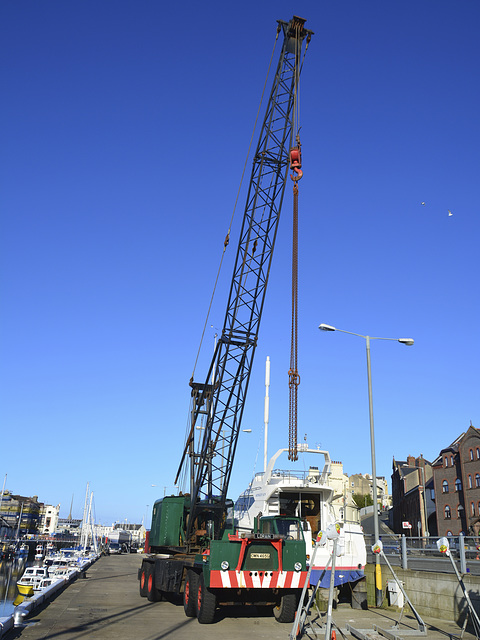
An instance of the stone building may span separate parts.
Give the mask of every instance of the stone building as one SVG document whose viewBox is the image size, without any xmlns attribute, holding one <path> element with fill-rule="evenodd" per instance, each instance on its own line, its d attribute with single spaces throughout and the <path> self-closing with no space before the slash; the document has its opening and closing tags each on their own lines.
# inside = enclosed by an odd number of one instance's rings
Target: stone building
<svg viewBox="0 0 480 640">
<path fill-rule="evenodd" d="M 391 527 L 395 533 L 418 536 L 436 535 L 437 530 L 435 508 L 435 503 L 432 497 L 433 481 L 433 475 L 432 464 L 421 455 L 418 457 L 408 456 L 406 461 L 397 461 L 393 458 L 392 489 L 393 507 L 391 515 Z M 404 524 L 408 523 L 412 529 L 406 529 Z"/>
<path fill-rule="evenodd" d="M 354 474 L 349 477 L 349 482 L 352 493 L 371 496 L 373 501 L 373 490 L 372 475 L 368 474 Z M 387 509 L 391 503 L 390 497 L 388 493 L 388 486 L 385 477 L 381 476 L 377 476 L 377 503 L 380 509 Z"/>
<path fill-rule="evenodd" d="M 433 463 L 433 473 L 438 531 L 439 536 L 464 534 L 471 536 L 478 536 L 480 529 L 480 431 L 471 425 L 469 429 L 463 433 L 450 445 L 442 450 L 437 458 Z"/>
<path fill-rule="evenodd" d="M 3 498 L 0 507 L 0 516 L 3 520 L 14 532 L 18 531 L 20 537 L 29 534 L 37 534 L 40 517 L 40 511 L 43 506 L 38 500 L 38 496 L 29 497 L 11 494 L 9 491 L 4 491 Z"/>
<path fill-rule="evenodd" d="M 331 461 L 331 472 L 327 482 L 333 488 L 334 492 L 332 504 L 336 519 L 342 522 L 349 522 L 360 523 L 360 511 L 353 499 L 353 492 L 350 486 L 349 478 L 343 471 L 343 463 L 338 461 Z"/>
<path fill-rule="evenodd" d="M 45 535 L 52 535 L 56 532 L 59 518 L 60 504 L 56 505 L 57 506 L 43 504 L 40 513 L 40 521 L 39 532 Z"/>
</svg>

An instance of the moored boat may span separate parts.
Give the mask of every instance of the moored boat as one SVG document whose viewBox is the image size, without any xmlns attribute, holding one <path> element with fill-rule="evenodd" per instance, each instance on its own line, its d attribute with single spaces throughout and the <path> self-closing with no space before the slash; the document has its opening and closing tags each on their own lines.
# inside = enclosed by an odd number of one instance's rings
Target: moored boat
<svg viewBox="0 0 480 640">
<path fill-rule="evenodd" d="M 303 533 L 306 544 L 308 561 L 318 533 L 338 521 L 332 505 L 335 490 L 328 482 L 331 471 L 331 462 L 329 452 L 318 449 L 309 449 L 306 443 L 298 444 L 299 457 L 304 455 L 323 456 L 324 461 L 322 470 L 317 466 L 309 466 L 307 470 L 281 470 L 276 468 L 277 459 L 289 449 L 281 449 L 270 459 L 266 471 L 257 473 L 246 491 L 242 493 L 235 505 L 234 515 L 236 528 L 239 534 L 253 531 L 255 518 L 259 516 L 279 515 L 299 517 L 303 524 Z M 344 521 L 340 522 L 342 555 L 336 557 L 335 578 L 335 587 L 356 582 L 364 577 L 364 569 L 366 561 L 366 549 L 362 529 L 358 522 Z M 325 568 L 332 554 L 333 542 L 329 541 L 327 545 L 317 549 L 310 577 L 311 584 L 316 585 L 320 580 L 320 586 L 328 589 L 330 582 L 330 570 Z"/>
<path fill-rule="evenodd" d="M 23 595 L 29 595 L 22 591 L 28 591 L 28 587 L 32 587 L 35 592 L 43 580 L 49 577 L 48 572 L 46 567 L 33 566 L 31 567 L 27 567 L 21 578 L 17 582 L 17 587 L 19 591 Z"/>
<path fill-rule="evenodd" d="M 36 547 L 36 548 L 34 559 L 37 561 L 42 561 L 45 555 L 45 551 L 44 548 L 42 544 L 38 544 Z"/>
</svg>

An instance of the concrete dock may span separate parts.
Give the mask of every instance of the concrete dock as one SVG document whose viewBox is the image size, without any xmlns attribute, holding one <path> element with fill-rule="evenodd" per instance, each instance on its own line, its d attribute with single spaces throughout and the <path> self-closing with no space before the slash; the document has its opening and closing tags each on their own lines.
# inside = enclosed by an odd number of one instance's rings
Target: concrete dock
<svg viewBox="0 0 480 640">
<path fill-rule="evenodd" d="M 231 606 L 218 609 L 216 621 L 213 625 L 202 625 L 194 618 L 187 618 L 184 614 L 182 602 L 165 601 L 150 603 L 144 598 L 140 598 L 137 571 L 141 563 L 141 556 L 132 554 L 102 557 L 86 571 L 86 577 L 78 579 L 55 597 L 48 605 L 32 614 L 23 627 L 17 627 L 1 639 L 38 640 L 42 639 L 77 640 L 81 638 L 127 640 L 191 640 L 193 636 L 197 640 L 288 640 L 292 625 L 277 623 L 269 610 L 253 607 Z M 367 611 L 357 610 L 342 604 L 332 612 L 338 640 L 348 626 L 372 631 L 374 624 L 388 630 L 398 621 L 400 615 L 397 611 L 371 609 Z M 459 637 L 463 631 L 456 623 L 424 617 L 428 638 L 436 640 Z M 401 637 L 411 638 L 417 622 L 405 612 L 398 632 Z M 462 637 L 466 640 L 472 640 L 476 637 L 467 630 Z M 317 637 L 323 640 L 324 634 L 316 635 L 309 633 L 303 637 Z M 345 632 L 345 637 L 350 640 L 353 636 Z"/>
</svg>

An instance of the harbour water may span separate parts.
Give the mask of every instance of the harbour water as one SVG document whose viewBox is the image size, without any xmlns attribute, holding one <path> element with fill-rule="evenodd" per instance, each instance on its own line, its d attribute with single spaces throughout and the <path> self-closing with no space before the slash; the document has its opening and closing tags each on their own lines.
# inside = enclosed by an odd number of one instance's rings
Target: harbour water
<svg viewBox="0 0 480 640">
<path fill-rule="evenodd" d="M 10 560 L 0 560 L 0 617 L 8 616 L 12 614 L 14 609 L 14 601 L 18 594 L 16 585 L 17 581 L 23 573 L 27 565 L 27 561 L 26 557 L 17 557 Z"/>
</svg>

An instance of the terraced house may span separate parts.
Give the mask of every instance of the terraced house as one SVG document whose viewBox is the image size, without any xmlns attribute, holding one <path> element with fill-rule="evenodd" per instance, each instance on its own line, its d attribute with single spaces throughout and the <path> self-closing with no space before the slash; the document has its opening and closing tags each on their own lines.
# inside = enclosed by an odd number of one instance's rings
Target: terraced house
<svg viewBox="0 0 480 640">
<path fill-rule="evenodd" d="M 471 425 L 469 429 L 463 433 L 450 445 L 442 450 L 436 460 L 432 462 L 438 532 L 438 536 L 455 535 L 462 533 L 468 536 L 478 536 L 480 529 L 480 430 Z"/>
</svg>

